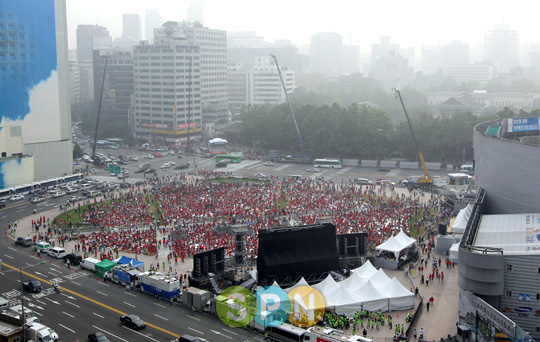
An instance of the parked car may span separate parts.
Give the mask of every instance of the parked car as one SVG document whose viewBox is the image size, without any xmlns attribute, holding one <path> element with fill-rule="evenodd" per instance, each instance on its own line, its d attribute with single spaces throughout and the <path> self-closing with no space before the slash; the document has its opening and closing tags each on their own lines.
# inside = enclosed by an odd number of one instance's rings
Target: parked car
<svg viewBox="0 0 540 342">
<path fill-rule="evenodd" d="M 45 199 L 41 196 L 35 196 L 30 199 L 30 203 L 35 204 L 36 204 L 43 201 Z"/>
<path fill-rule="evenodd" d="M 15 202 L 13 201 L 18 201 L 24 199 L 24 195 L 20 194 L 15 194 L 10 197 L 10 201 Z"/>
<path fill-rule="evenodd" d="M 266 162 L 262 165 L 267 166 L 274 166 L 274 163 L 269 161 L 267 162 Z"/>
<path fill-rule="evenodd" d="M 23 288 L 28 291 L 32 293 L 36 293 L 41 292 L 42 288 L 42 285 L 40 281 L 36 280 L 27 280 L 23 282 Z"/>
<path fill-rule="evenodd" d="M 57 247 L 53 247 L 47 251 L 47 254 L 52 257 L 59 259 L 63 258 L 67 253 L 66 252 L 63 248 Z"/>
<path fill-rule="evenodd" d="M 71 194 L 78 192 L 78 189 L 70 187 L 69 186 L 66 190 L 66 193 Z"/>
<path fill-rule="evenodd" d="M 228 163 L 224 161 L 219 161 L 221 162 L 216 163 L 216 167 L 227 167 Z"/>
<path fill-rule="evenodd" d="M 319 172 L 319 169 L 317 168 L 309 168 L 305 171 L 310 172 Z"/>
<path fill-rule="evenodd" d="M 144 158 L 147 159 L 154 159 L 154 156 L 150 154 L 149 155 L 145 155 Z"/>
<path fill-rule="evenodd" d="M 83 259 L 82 260 L 82 256 L 74 254 L 75 253 L 72 253 L 68 254 L 63 257 L 63 261 L 67 263 L 68 259 L 70 264 L 71 265 L 76 265 L 74 266 L 80 265 Z"/>
<path fill-rule="evenodd" d="M 33 243 L 33 242 L 32 238 L 28 237 L 18 237 L 15 242 L 15 245 L 19 245 L 24 247 L 28 247 L 32 245 Z"/>
<path fill-rule="evenodd" d="M 135 315 L 125 315 L 120 318 L 121 324 L 125 325 L 134 329 L 141 329 L 145 328 L 146 324 L 146 323 L 137 316 Z"/>
<path fill-rule="evenodd" d="M 79 196 L 71 196 L 67 199 L 71 202 L 74 202 L 82 200 L 83 198 Z"/>
<path fill-rule="evenodd" d="M 163 155 L 161 152 L 156 152 L 152 155 L 155 157 L 156 157 L 160 158 L 164 156 Z"/>
<path fill-rule="evenodd" d="M 61 197 L 66 195 L 66 192 L 62 191 L 57 191 L 59 192 L 52 193 L 52 197 L 55 198 Z"/>
<path fill-rule="evenodd" d="M 87 196 L 90 197 L 96 197 L 101 195 L 101 192 L 100 191 L 96 191 L 93 190 L 89 191 L 89 192 Z"/>
<path fill-rule="evenodd" d="M 374 183 L 368 179 L 366 178 L 357 178 L 356 181 L 358 184 L 365 185 L 374 185 Z"/>
<path fill-rule="evenodd" d="M 3 198 L 1 201 L 0 199 L 0 209 L 5 208 L 6 202 Z"/>
<path fill-rule="evenodd" d="M 110 341 L 104 334 L 100 332 L 96 332 L 88 335 L 88 342 L 110 342 Z"/>
<path fill-rule="evenodd" d="M 189 161 L 188 163 L 180 164 L 175 166 L 174 169 L 185 169 L 189 168 L 190 164 Z"/>
<path fill-rule="evenodd" d="M 45 241 L 39 241 L 36 245 L 34 249 L 39 252 L 42 253 L 46 253 L 51 247 L 49 243 Z"/>
<path fill-rule="evenodd" d="M 129 159 L 129 161 L 138 161 L 139 160 L 138 157 L 134 156 L 130 156 Z"/>
</svg>

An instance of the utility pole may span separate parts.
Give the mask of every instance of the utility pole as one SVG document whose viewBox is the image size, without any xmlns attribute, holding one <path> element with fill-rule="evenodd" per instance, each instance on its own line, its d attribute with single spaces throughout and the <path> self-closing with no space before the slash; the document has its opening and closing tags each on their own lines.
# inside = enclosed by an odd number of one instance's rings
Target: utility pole
<svg viewBox="0 0 540 342">
<path fill-rule="evenodd" d="M 187 128 L 187 143 L 186 152 L 187 152 L 191 150 L 190 141 L 190 130 L 191 110 L 191 97 L 192 77 L 192 57 L 189 57 L 189 73 L 188 94 L 188 107 Z"/>
<path fill-rule="evenodd" d="M 98 106 L 97 116 L 96 123 L 94 138 L 92 158 L 95 164 L 95 152 L 97 144 L 97 138 L 99 123 L 101 107 L 102 102 L 103 92 L 105 80 L 107 65 L 108 60 L 107 56 L 102 56 L 106 59 L 105 60 L 102 83 L 101 88 L 100 98 Z"/>
</svg>

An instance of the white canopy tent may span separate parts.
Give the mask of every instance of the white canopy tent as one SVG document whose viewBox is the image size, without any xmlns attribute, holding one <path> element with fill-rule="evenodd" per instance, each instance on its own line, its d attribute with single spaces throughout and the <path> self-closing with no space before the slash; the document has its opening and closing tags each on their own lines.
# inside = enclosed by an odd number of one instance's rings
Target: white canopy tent
<svg viewBox="0 0 540 342">
<path fill-rule="evenodd" d="M 399 281 L 396 277 L 393 277 L 384 287 L 380 288 L 381 292 L 386 294 L 389 298 L 389 311 L 396 310 L 406 310 L 414 306 L 414 294 L 405 288 Z"/>
<path fill-rule="evenodd" d="M 452 244 L 452 245 L 449 251 L 449 258 L 450 260 L 456 262 L 454 263 L 458 263 L 459 244 L 459 243 L 460 242 Z"/>
<path fill-rule="evenodd" d="M 302 277 L 296 284 L 291 287 L 283 290 L 287 293 L 288 293 L 292 290 L 298 287 L 303 286 L 310 286 L 304 278 Z"/>
<path fill-rule="evenodd" d="M 324 280 L 319 283 L 311 286 L 317 290 L 325 297 L 326 294 L 330 294 L 331 293 L 340 287 L 332 277 L 329 273 L 328 275 Z"/>
<path fill-rule="evenodd" d="M 352 271 L 352 272 L 357 274 L 358 275 L 362 278 L 368 278 L 375 274 L 378 270 L 373 266 L 369 260 L 367 260 L 363 265 L 353 270 Z"/>
<path fill-rule="evenodd" d="M 397 260 L 401 251 L 407 248 L 416 243 L 415 239 L 409 237 L 401 230 L 399 234 L 391 237 L 386 241 L 380 245 L 376 247 L 376 251 L 377 250 L 387 251 L 393 253 Z"/>
<path fill-rule="evenodd" d="M 468 204 L 466 207 L 460 210 L 450 230 L 454 233 L 464 233 L 467 224 L 473 208 L 473 204 Z"/>
</svg>

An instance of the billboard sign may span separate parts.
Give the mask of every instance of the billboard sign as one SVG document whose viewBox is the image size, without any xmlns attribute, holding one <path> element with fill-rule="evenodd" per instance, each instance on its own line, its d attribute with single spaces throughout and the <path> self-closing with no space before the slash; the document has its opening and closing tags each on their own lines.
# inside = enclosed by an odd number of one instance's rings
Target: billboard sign
<svg viewBox="0 0 540 342">
<path fill-rule="evenodd" d="M 528 118 L 512 118 L 508 119 L 508 132 L 517 132 L 538 131 L 540 128 L 539 121 L 540 117 L 530 117 Z"/>
</svg>

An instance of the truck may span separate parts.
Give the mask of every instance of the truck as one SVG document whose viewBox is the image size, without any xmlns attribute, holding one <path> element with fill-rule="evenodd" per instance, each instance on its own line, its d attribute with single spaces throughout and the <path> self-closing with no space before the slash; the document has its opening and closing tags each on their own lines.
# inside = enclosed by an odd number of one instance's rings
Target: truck
<svg viewBox="0 0 540 342">
<path fill-rule="evenodd" d="M 58 341 L 59 338 L 56 332 L 50 328 L 42 324 L 33 322 L 25 325 L 25 330 L 24 332 L 26 340 L 41 341 L 46 342 Z"/>
<path fill-rule="evenodd" d="M 114 267 L 108 271 L 104 274 L 104 278 L 116 283 L 124 285 L 129 285 L 132 281 L 135 282 L 137 275 L 141 273 L 140 271 L 130 265 L 126 264 L 121 264 L 123 265 L 118 265 Z"/>
<path fill-rule="evenodd" d="M 40 282 L 37 280 L 27 280 L 23 282 L 23 288 L 28 291 L 32 293 L 36 293 L 41 291 L 42 290 L 42 286 Z"/>
<path fill-rule="evenodd" d="M 22 305 L 18 305 L 12 306 L 8 309 L 4 311 L 4 314 L 8 315 L 17 319 L 21 320 L 23 310 Z M 24 319 L 26 323 L 29 323 L 34 322 L 39 323 L 41 322 L 37 317 L 35 313 L 30 309 L 25 307 L 24 312 Z"/>
<path fill-rule="evenodd" d="M 135 275 L 135 286 L 139 288 L 143 292 L 162 298 L 169 301 L 176 298 L 180 295 L 181 285 L 180 281 L 175 278 L 162 273 L 156 272 L 143 272 Z"/>
</svg>

